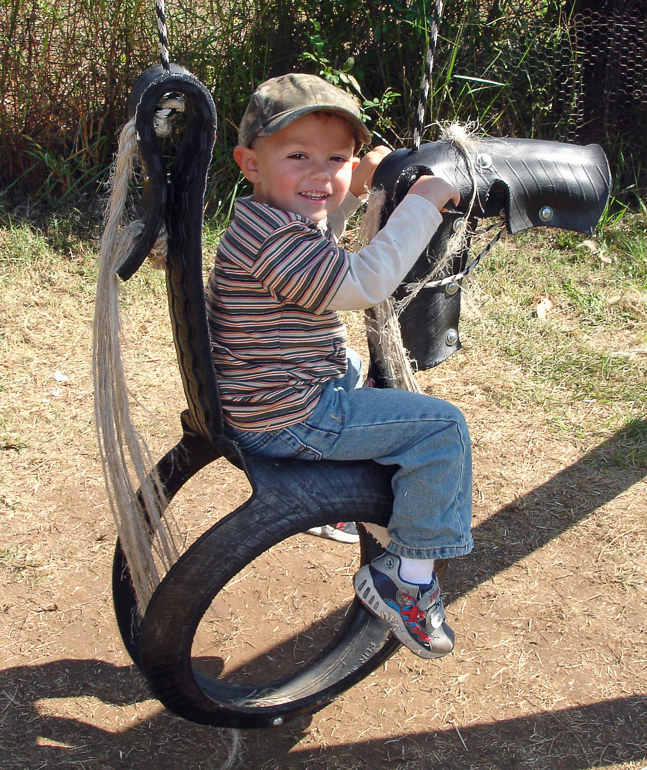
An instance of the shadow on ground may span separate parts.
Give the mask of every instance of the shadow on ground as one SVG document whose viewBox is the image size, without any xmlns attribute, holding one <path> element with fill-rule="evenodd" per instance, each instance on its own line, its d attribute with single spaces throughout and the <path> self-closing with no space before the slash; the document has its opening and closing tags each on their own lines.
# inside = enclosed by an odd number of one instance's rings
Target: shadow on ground
<svg viewBox="0 0 647 770">
<path fill-rule="evenodd" d="M 472 530 L 476 548 L 469 555 L 452 561 L 446 589 L 447 605 L 542 547 L 614 499 L 647 475 L 647 466 L 623 467 L 623 456 L 630 456 L 636 447 L 624 428 L 590 451 L 575 463 L 565 468 L 543 484 L 521 497 L 509 503 Z M 647 435 L 647 418 L 632 423 L 631 434 L 640 438 Z M 644 443 L 640 448 L 641 456 L 645 454 Z M 581 490 L 586 490 L 586 495 L 581 495 Z"/>
<path fill-rule="evenodd" d="M 150 717 L 151 703 L 142 706 L 142 721 L 120 730 L 117 711 L 113 732 L 89 724 L 97 710 L 146 703 L 150 698 L 143 680 L 133 667 L 120 667 L 96 660 L 60 660 L 40 665 L 16 667 L 0 671 L 0 767 L 4 770 L 55 768 L 170 770 L 218 769 L 227 758 L 232 732 L 190 724 L 162 710 Z M 395 762 L 431 770 L 511 770 L 528 767 L 529 756 L 545 770 L 583 770 L 626 762 L 647 763 L 647 694 L 641 694 L 487 724 L 418 733 L 335 746 L 297 747 L 307 733 L 310 719 L 301 719 L 278 730 L 246 732 L 242 761 L 243 767 L 293 768 L 364 767 L 392 769 Z M 449 601 L 454 600 L 552 540 L 646 475 L 646 468 L 618 469 L 615 460 L 622 431 L 533 491 L 503 508 L 475 529 L 475 553 L 453 565 Z M 88 721 L 64 717 L 64 704 L 57 704 L 57 715 L 49 714 L 48 700 L 73 698 L 87 707 Z M 586 487 L 585 498 L 577 493 Z"/>
<path fill-rule="evenodd" d="M 477 726 L 415 733 L 345 745 L 297 749 L 311 722 L 306 718 L 278 730 L 246 732 L 242 758 L 242 767 L 300 768 L 355 767 L 392 768 L 397 762 L 432 770 L 465 770 L 475 768 L 510 770 L 527 767 L 528 752 L 547 770 L 586 770 L 622 762 L 647 763 L 647 693 Z M 148 700 L 145 685 L 133 667 L 118 667 L 95 660 L 60 660 L 49 664 L 11 668 L 0 674 L 2 712 L 0 766 L 5 770 L 16 770 L 63 767 L 71 768 L 123 770 L 135 767 L 147 770 L 189 770 L 196 768 L 217 768 L 226 761 L 233 734 L 229 731 L 193 725 L 162 711 L 127 729 L 111 731 L 101 729 L 81 720 L 49 715 L 39 705 L 45 699 L 88 698 L 88 715 L 99 703 L 123 707 Z"/>
</svg>

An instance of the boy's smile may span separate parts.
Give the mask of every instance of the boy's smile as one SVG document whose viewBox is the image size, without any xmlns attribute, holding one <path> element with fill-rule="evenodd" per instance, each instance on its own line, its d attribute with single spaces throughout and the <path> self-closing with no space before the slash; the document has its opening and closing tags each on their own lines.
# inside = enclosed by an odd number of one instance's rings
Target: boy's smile
<svg viewBox="0 0 647 770">
<path fill-rule="evenodd" d="M 319 112 L 306 114 L 274 134 L 256 139 L 252 148 L 236 147 L 234 157 L 245 175 L 254 185 L 254 196 L 256 200 L 306 217 L 317 223 L 321 222 L 342 203 L 349 190 L 353 170 L 359 160 L 354 156 L 355 138 L 352 128 L 343 118 L 333 114 Z"/>
</svg>

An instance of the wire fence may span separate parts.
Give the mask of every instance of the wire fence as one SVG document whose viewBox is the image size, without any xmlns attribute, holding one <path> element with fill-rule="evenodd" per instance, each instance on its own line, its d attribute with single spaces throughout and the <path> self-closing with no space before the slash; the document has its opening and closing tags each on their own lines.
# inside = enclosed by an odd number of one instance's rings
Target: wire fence
<svg viewBox="0 0 647 770">
<path fill-rule="evenodd" d="M 636 15 L 591 11 L 574 18 L 572 24 L 564 29 L 562 52 L 554 58 L 553 92 L 543 105 L 555 126 L 555 138 L 582 144 L 593 142 L 601 144 L 614 159 L 623 172 L 623 189 L 645 190 L 647 168 L 647 20 Z M 545 62 L 539 63 L 535 55 L 536 66 L 545 69 Z"/>
<path fill-rule="evenodd" d="M 534 16 L 525 17 L 523 29 L 517 28 L 513 44 L 505 48 L 514 38 L 509 34 L 502 43 L 489 43 L 486 36 L 484 48 L 475 59 L 469 51 L 458 51 L 453 64 L 451 84 L 447 89 L 447 73 L 438 77 L 439 115 L 455 106 L 456 117 L 466 122 L 476 114 L 486 132 L 572 142 L 579 144 L 599 143 L 610 156 L 616 177 L 615 194 L 633 193 L 644 196 L 647 188 L 647 22 L 644 12 L 608 13 L 590 10 L 556 26 Z M 449 55 L 445 52 L 446 68 Z"/>
<path fill-rule="evenodd" d="M 573 106 L 568 123 L 568 137 L 579 142 L 595 141 L 603 144 L 614 158 L 630 157 L 631 178 L 627 175 L 623 182 L 629 188 L 645 190 L 647 169 L 647 20 L 643 17 L 614 14 L 608 15 L 592 12 L 578 18 L 572 32 L 579 54 L 573 93 Z"/>
</svg>

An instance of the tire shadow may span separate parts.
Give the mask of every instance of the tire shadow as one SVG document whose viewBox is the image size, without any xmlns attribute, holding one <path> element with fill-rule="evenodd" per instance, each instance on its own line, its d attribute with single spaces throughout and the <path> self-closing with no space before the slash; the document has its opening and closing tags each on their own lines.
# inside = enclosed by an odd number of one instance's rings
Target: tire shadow
<svg viewBox="0 0 647 770">
<path fill-rule="evenodd" d="M 156 701 L 152 701 L 145 681 L 134 666 L 116 666 L 97 659 L 80 660 L 62 659 L 50 663 L 15 667 L 0 671 L 0 769 L 7 770 L 56 768 L 92 770 L 133 770 L 203 770 L 220 768 L 227 760 L 234 736 L 232 731 L 192 724 L 163 709 Z M 95 713 L 102 711 L 102 724 L 110 723 L 110 707 L 138 706 L 149 715 L 133 725 L 133 717 L 114 710 L 114 730 L 103 729 L 90 723 Z M 274 746 L 285 755 L 300 740 L 310 724 L 310 720 L 302 720 L 297 728 L 282 733 Z M 88 714 L 88 719 L 65 717 L 65 699 L 75 699 L 75 714 L 80 709 Z M 56 714 L 50 713 L 52 699 L 57 700 Z M 120 727 L 120 723 L 128 723 L 127 728 Z M 157 708 L 157 712 L 150 716 L 150 711 Z"/>
<path fill-rule="evenodd" d="M 584 706 L 533 714 L 529 716 L 466 727 L 407 734 L 401 737 L 367 741 L 363 743 L 324 749 L 293 751 L 293 756 L 301 760 L 303 769 L 312 766 L 317 758 L 328 757 L 330 762 L 323 767 L 361 766 L 350 762 L 362 756 L 367 767 L 387 769 L 413 767 L 429 770 L 523 770 L 538 766 L 545 770 L 585 770 L 630 762 L 647 763 L 647 694 L 605 701 Z"/>
</svg>

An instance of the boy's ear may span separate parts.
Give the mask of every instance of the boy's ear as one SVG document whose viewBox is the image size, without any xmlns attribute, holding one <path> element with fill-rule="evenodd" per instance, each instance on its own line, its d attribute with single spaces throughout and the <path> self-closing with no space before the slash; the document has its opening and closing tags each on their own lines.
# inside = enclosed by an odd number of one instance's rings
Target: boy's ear
<svg viewBox="0 0 647 770">
<path fill-rule="evenodd" d="M 246 178 L 255 185 L 259 178 L 257 155 L 254 149 L 239 145 L 234 148 L 233 155 L 237 164 Z"/>
</svg>

